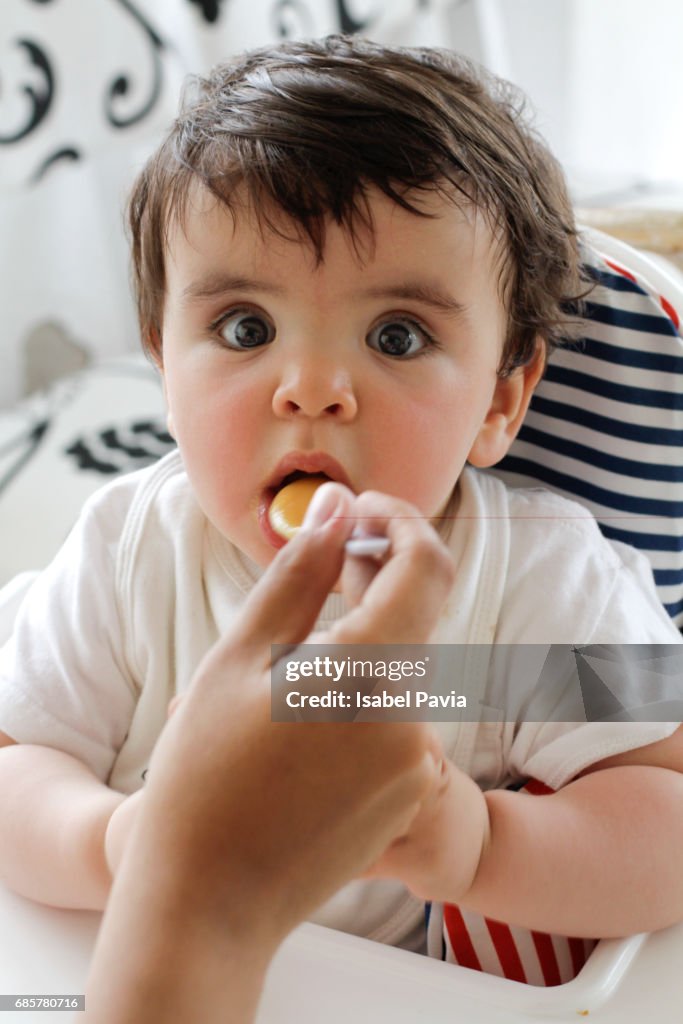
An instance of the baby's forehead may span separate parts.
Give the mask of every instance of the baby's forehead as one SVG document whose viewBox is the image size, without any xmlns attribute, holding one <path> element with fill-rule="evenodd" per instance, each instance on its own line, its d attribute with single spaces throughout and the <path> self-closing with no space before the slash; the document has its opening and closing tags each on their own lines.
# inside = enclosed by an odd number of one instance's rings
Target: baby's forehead
<svg viewBox="0 0 683 1024">
<path fill-rule="evenodd" d="M 342 234 L 354 256 L 361 265 L 407 253 L 408 247 L 420 247 L 447 236 L 467 247 L 476 248 L 482 253 L 492 254 L 500 248 L 503 236 L 500 227 L 489 215 L 452 187 L 405 191 L 406 206 L 372 186 L 362 189 L 356 215 L 340 220 L 327 210 L 314 224 L 303 222 L 271 198 L 251 195 L 244 185 L 236 188 L 227 196 L 218 196 L 196 179 L 190 185 L 185 196 L 169 213 L 165 237 L 168 258 L 172 261 L 181 248 L 209 254 L 224 247 L 234 251 L 246 245 L 254 257 L 259 251 L 273 259 L 291 254 L 292 248 L 308 251 L 313 271 L 325 260 L 329 236 Z"/>
</svg>

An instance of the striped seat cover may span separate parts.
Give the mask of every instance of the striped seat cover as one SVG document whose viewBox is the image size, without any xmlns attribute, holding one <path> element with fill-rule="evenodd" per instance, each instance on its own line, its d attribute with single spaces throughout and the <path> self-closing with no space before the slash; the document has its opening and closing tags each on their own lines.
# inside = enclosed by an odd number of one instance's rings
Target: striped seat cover
<svg viewBox="0 0 683 1024">
<path fill-rule="evenodd" d="M 514 486 L 540 483 L 585 505 L 595 515 L 605 536 L 639 547 L 649 557 L 661 600 L 678 627 L 683 626 L 683 347 L 680 324 L 683 311 L 683 281 L 640 253 L 598 232 L 586 233 L 583 248 L 585 271 L 596 286 L 587 298 L 578 341 L 552 353 L 545 375 L 533 396 L 522 430 L 495 474 Z"/>
<path fill-rule="evenodd" d="M 571 938 L 534 931 L 486 918 L 481 915 L 450 904 L 428 908 L 428 950 L 430 955 L 464 967 L 503 977 L 514 981 L 540 986 L 552 986 L 565 983 L 577 975 L 597 944 L 597 939 Z M 530 780 L 519 790 L 535 797 L 553 793 L 551 789 L 536 780 Z"/>
</svg>

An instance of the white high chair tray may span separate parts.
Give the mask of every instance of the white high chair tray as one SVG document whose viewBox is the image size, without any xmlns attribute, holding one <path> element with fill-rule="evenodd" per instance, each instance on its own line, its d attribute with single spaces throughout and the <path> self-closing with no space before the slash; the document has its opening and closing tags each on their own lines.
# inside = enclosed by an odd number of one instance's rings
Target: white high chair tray
<svg viewBox="0 0 683 1024">
<path fill-rule="evenodd" d="M 572 1021 L 588 1018 L 606 1024 L 655 1021 L 659 1024 L 679 1024 L 683 1002 L 683 975 L 678 966 L 683 959 L 683 925 L 651 935 L 601 943 L 577 979 L 550 990 L 521 985 L 311 925 L 304 925 L 284 944 L 270 970 L 257 1024 L 347 1024 L 351 1019 L 383 1024 L 525 1024 L 535 1021 Z M 89 961 L 100 918 L 98 914 L 55 910 L 29 902 L 0 886 L 0 994 L 29 995 L 83 994 Z M 55 1019 L 53 1011 L 9 1010 L 0 1015 L 1 1024 L 31 1024 Z M 79 1021 L 79 1013 L 69 1013 L 56 1019 Z"/>
</svg>

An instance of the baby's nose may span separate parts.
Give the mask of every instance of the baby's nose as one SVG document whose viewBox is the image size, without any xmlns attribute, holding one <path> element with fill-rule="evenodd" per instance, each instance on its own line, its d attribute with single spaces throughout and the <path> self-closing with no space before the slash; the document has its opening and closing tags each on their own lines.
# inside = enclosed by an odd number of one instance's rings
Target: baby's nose
<svg viewBox="0 0 683 1024">
<path fill-rule="evenodd" d="M 348 421 L 357 414 L 357 402 L 349 373 L 338 367 L 302 363 L 289 366 L 273 396 L 273 409 L 276 415 L 283 417 L 302 416 L 313 418 L 324 416 L 332 416 L 342 421 Z"/>
</svg>

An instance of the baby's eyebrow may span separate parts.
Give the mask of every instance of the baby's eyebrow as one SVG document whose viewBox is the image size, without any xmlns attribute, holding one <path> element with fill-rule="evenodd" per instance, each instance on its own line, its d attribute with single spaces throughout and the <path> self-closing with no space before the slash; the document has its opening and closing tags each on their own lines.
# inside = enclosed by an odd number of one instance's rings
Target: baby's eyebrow
<svg viewBox="0 0 683 1024">
<path fill-rule="evenodd" d="M 439 312 L 453 317 L 462 316 L 466 311 L 467 307 L 447 292 L 432 284 L 405 283 L 393 286 L 378 286 L 364 289 L 362 295 L 372 298 L 381 298 L 412 301 L 417 301 L 433 308 Z"/>
<path fill-rule="evenodd" d="M 181 297 L 182 302 L 191 301 L 195 299 L 211 298 L 233 291 L 257 291 L 269 294 L 284 294 L 285 288 L 281 286 L 272 283 L 224 272 L 211 272 L 193 281 L 182 290 Z"/>
<path fill-rule="evenodd" d="M 287 291 L 284 286 L 270 282 L 215 270 L 197 278 L 184 288 L 181 294 L 183 304 L 199 299 L 211 298 L 232 292 L 246 291 L 259 292 L 272 295 L 282 295 Z M 409 282 L 395 285 L 382 285 L 365 288 L 362 292 L 362 297 L 420 302 L 447 316 L 456 317 L 462 316 L 466 311 L 466 307 L 446 291 L 430 283 L 420 283 Z"/>
</svg>

